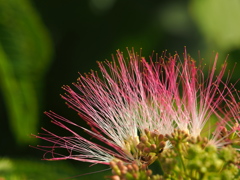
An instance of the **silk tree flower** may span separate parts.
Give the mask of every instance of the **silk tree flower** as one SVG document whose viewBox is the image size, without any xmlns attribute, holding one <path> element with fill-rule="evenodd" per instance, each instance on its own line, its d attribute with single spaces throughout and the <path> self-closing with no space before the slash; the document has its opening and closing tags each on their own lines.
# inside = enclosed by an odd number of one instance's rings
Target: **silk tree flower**
<svg viewBox="0 0 240 180">
<path fill-rule="evenodd" d="M 219 114 L 218 114 L 218 118 L 222 118 L 222 120 L 218 125 L 215 137 L 215 139 L 218 139 L 218 141 L 227 142 L 227 144 L 231 144 L 236 146 L 237 150 L 240 150 L 240 101 L 239 90 L 238 90 L 234 87 L 236 86 L 232 84 L 228 87 L 226 87 L 227 91 L 224 96 L 221 92 L 221 95 L 224 101 L 224 107 L 219 109 L 220 112 L 221 110 L 222 117 L 219 116 Z"/>
<path fill-rule="evenodd" d="M 80 116 L 91 128 L 87 129 L 53 112 L 45 113 L 51 118 L 53 123 L 70 132 L 73 136 L 63 137 L 52 133 L 45 129 L 46 134 L 41 134 L 35 137 L 54 143 L 52 146 L 39 146 L 40 149 L 45 149 L 47 155 L 49 152 L 52 156 L 50 160 L 72 159 L 92 163 L 110 164 L 114 159 L 118 159 L 126 163 L 131 163 L 135 161 L 141 162 L 141 156 L 139 152 L 139 142 L 145 142 L 150 133 L 156 134 L 160 134 L 159 138 L 162 139 L 162 135 L 170 134 L 176 129 L 182 130 L 194 137 L 200 136 L 204 131 L 204 126 L 208 126 L 207 131 L 211 132 L 216 131 L 213 125 L 205 125 L 210 123 L 212 114 L 219 108 L 224 96 L 219 96 L 219 94 L 225 94 L 226 89 L 221 90 L 220 86 L 226 67 L 226 61 L 222 66 L 220 72 L 216 74 L 217 54 L 206 78 L 203 72 L 204 66 L 200 63 L 199 65 L 189 56 L 185 50 L 182 61 L 178 54 L 166 56 L 166 52 L 159 57 L 157 55 L 156 60 L 152 57 L 148 60 L 133 51 L 128 50 L 128 58 L 124 58 L 123 52 L 118 51 L 116 56 L 110 61 L 98 62 L 100 73 L 92 71 L 88 74 L 80 75 L 77 82 L 74 85 L 75 90 L 69 86 L 62 86 L 67 93 L 61 97 L 67 101 L 68 106 L 77 112 Z M 105 144 L 104 146 L 88 140 L 69 128 L 66 124 L 71 124 L 83 130 L 93 137 Z M 223 145 L 221 141 L 210 134 L 209 138 L 214 145 L 218 146 Z M 69 153 L 68 155 L 59 154 L 56 150 L 57 148 L 67 149 Z M 166 145 L 157 140 L 159 144 L 153 146 L 163 147 Z M 171 146 L 168 141 L 166 148 Z M 219 120 L 224 121 L 220 117 Z"/>
</svg>

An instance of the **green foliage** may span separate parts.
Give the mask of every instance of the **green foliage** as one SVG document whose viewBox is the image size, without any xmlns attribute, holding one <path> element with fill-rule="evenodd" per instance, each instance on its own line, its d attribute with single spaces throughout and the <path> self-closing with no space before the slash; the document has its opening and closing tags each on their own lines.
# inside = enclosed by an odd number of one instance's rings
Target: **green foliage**
<svg viewBox="0 0 240 180">
<path fill-rule="evenodd" d="M 16 139 L 19 144 L 26 144 L 35 139 L 28 137 L 32 133 L 36 133 L 39 115 L 39 101 L 41 96 L 40 89 L 42 85 L 42 79 L 50 62 L 51 50 L 51 44 L 47 32 L 38 16 L 30 4 L 28 0 L 0 0 L 0 77 L 1 89 L 5 102 L 9 118 L 12 131 L 14 134 Z"/>
</svg>

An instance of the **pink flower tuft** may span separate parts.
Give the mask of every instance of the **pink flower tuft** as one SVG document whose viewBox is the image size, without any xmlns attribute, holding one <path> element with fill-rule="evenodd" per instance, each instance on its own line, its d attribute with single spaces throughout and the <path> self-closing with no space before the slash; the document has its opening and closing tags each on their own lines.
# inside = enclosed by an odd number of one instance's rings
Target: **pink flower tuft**
<svg viewBox="0 0 240 180">
<path fill-rule="evenodd" d="M 67 101 L 68 106 L 75 110 L 88 124 L 91 128 L 90 130 L 80 126 L 52 112 L 45 113 L 51 118 L 53 123 L 72 133 L 72 137 L 62 137 L 43 129 L 48 134 L 43 134 L 35 137 L 51 142 L 54 146 L 40 146 L 40 148 L 46 149 L 51 148 L 45 152 L 53 154 L 51 160 L 68 159 L 73 159 L 86 162 L 108 164 L 114 159 L 120 159 L 127 163 L 134 161 L 139 158 L 134 156 L 139 140 L 139 136 L 145 133 L 145 130 L 156 131 L 164 135 L 172 133 L 175 128 L 188 132 L 191 136 L 196 137 L 206 132 L 204 126 L 210 132 L 216 131 L 216 124 L 210 125 L 212 115 L 216 113 L 219 108 L 221 103 L 225 100 L 227 81 L 222 90 L 219 85 L 223 84 L 222 80 L 226 67 L 226 61 L 222 66 L 220 72 L 216 74 L 217 54 L 212 66 L 209 69 L 208 75 L 205 77 L 202 64 L 198 64 L 189 56 L 185 49 L 182 62 L 178 54 L 166 56 L 166 52 L 163 53 L 161 57 L 157 57 L 155 62 L 152 57 L 148 61 L 133 51 L 128 50 L 128 59 L 124 58 L 123 53 L 117 50 L 117 55 L 112 61 L 98 62 L 100 73 L 92 71 L 88 74 L 80 76 L 78 80 L 74 85 L 78 93 L 69 86 L 62 86 L 67 93 L 61 97 Z M 82 137 L 65 125 L 66 123 L 71 124 L 85 131 L 93 137 L 106 144 L 104 147 L 98 144 L 92 142 Z M 58 148 L 68 149 L 69 155 L 66 156 L 59 154 L 54 150 Z M 208 137 L 216 145 L 222 142 L 209 132 Z M 225 121 L 219 116 L 219 121 Z"/>
</svg>

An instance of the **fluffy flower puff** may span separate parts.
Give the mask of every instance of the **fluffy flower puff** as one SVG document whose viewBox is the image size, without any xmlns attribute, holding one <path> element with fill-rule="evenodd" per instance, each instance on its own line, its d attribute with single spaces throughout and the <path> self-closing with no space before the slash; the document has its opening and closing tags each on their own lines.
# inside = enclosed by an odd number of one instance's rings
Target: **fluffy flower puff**
<svg viewBox="0 0 240 180">
<path fill-rule="evenodd" d="M 87 123 L 91 128 L 90 130 L 80 126 L 67 119 L 52 112 L 45 113 L 51 118 L 53 123 L 72 133 L 71 137 L 62 137 L 43 129 L 48 134 L 41 134 L 35 137 L 52 142 L 54 146 L 38 146 L 43 149 L 52 154 L 51 160 L 68 159 L 73 159 L 86 162 L 108 164 L 114 159 L 119 159 L 127 163 L 131 163 L 141 157 L 136 157 L 137 145 L 139 142 L 139 136 L 144 134 L 146 129 L 163 134 L 171 134 L 175 128 L 188 132 L 191 136 L 196 137 L 202 134 L 205 126 L 211 132 L 219 130 L 215 126 L 210 124 L 212 114 L 216 112 L 224 98 L 226 90 L 219 89 L 226 67 L 226 61 L 222 66 L 221 71 L 217 74 L 215 73 L 218 56 L 217 54 L 211 67 L 209 68 L 207 77 L 204 76 L 202 63 L 198 64 L 185 52 L 181 61 L 178 54 L 166 56 L 166 52 L 163 52 L 162 56 L 154 58 L 150 57 L 148 61 L 143 57 L 133 51 L 128 50 L 128 58 L 124 58 L 123 52 L 117 51 L 116 57 L 111 61 L 98 62 L 100 70 L 100 74 L 94 71 L 84 75 L 80 75 L 79 79 L 74 85 L 77 90 L 77 92 L 67 85 L 62 87 L 67 93 L 61 97 L 66 100 L 69 107 L 75 110 Z M 103 146 L 88 140 L 69 128 L 66 124 L 69 123 L 85 131 L 93 137 L 107 145 Z M 209 134 L 209 139 L 218 146 L 225 145 L 210 133 Z M 68 149 L 69 155 L 59 154 L 54 150 L 58 148 Z"/>
</svg>

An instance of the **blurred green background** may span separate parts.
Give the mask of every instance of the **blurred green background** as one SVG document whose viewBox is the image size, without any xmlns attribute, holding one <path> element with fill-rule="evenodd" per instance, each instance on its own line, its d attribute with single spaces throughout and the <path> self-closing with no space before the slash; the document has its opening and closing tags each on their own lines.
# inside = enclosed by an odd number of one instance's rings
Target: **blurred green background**
<svg viewBox="0 0 240 180">
<path fill-rule="evenodd" d="M 134 47 L 136 51 L 143 47 L 142 54 L 147 57 L 152 54 L 153 50 L 160 53 L 166 49 L 171 53 L 178 51 L 181 55 L 185 45 L 188 51 L 195 59 L 199 59 L 199 49 L 202 57 L 206 58 L 206 62 L 214 57 L 214 52 L 220 52 L 220 62 L 229 54 L 229 70 L 240 60 L 240 0 L 234 0 L 184 0 L 180 1 L 158 0 L 134 0 L 130 1 L 124 0 L 51 0 L 47 1 L 39 0 L 0 0 L 0 138 L 0 180 L 14 180 L 23 179 L 42 180 L 67 178 L 90 172 L 102 170 L 109 167 L 97 165 L 89 168 L 90 164 L 73 161 L 54 162 L 50 161 L 41 161 L 43 152 L 28 146 L 30 145 L 47 144 L 30 136 L 42 132 L 39 127 L 44 127 L 49 130 L 63 136 L 65 132 L 53 125 L 47 117 L 43 115 L 43 111 L 52 110 L 84 126 L 84 122 L 71 110 L 66 107 L 63 100 L 59 96 L 63 91 L 60 87 L 65 84 L 70 84 L 76 81 L 79 72 L 84 73 L 91 69 L 98 70 L 96 62 L 111 58 L 117 49 L 125 51 L 126 47 Z M 105 172 L 78 177 L 71 179 L 92 179 L 101 177 L 105 174 L 110 174 L 110 170 Z M 238 71 L 239 64 L 231 81 L 235 82 L 239 77 Z"/>
</svg>

